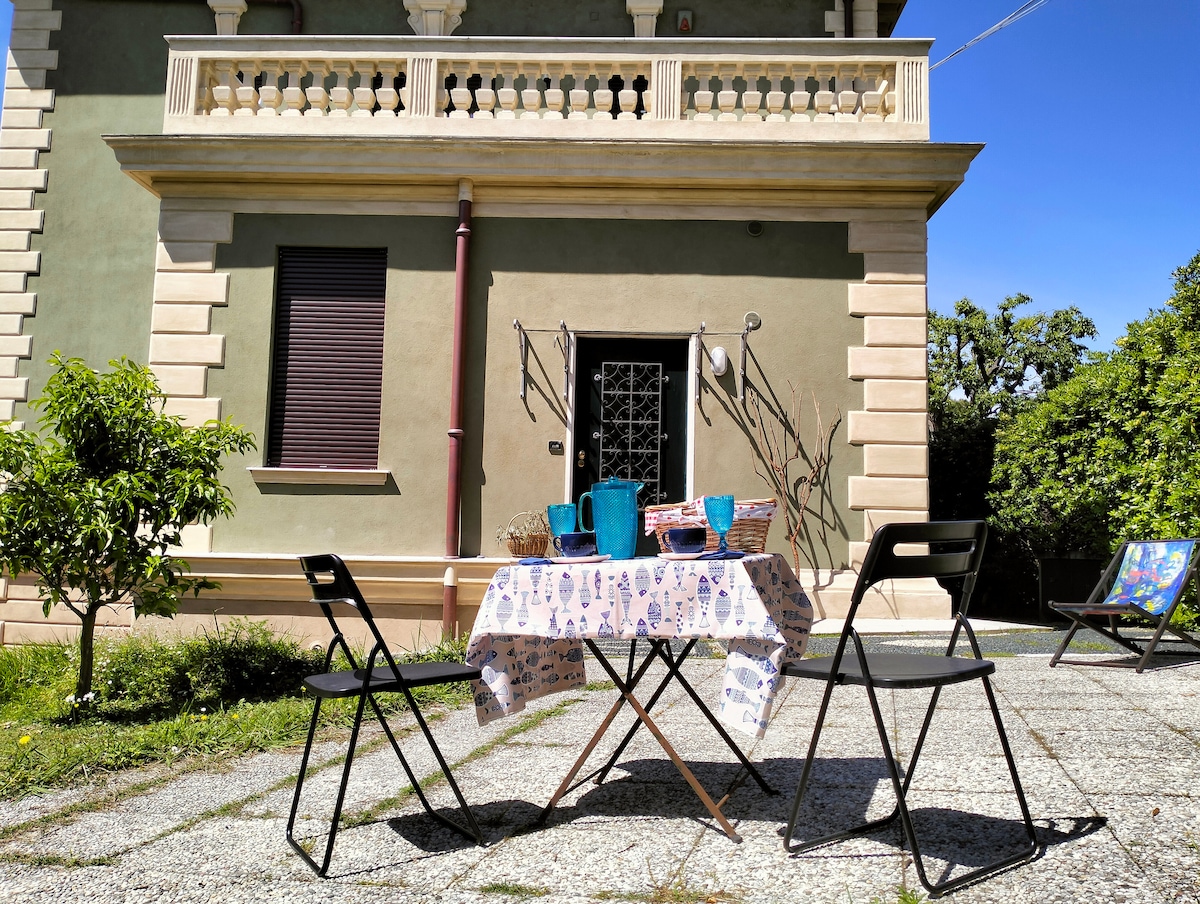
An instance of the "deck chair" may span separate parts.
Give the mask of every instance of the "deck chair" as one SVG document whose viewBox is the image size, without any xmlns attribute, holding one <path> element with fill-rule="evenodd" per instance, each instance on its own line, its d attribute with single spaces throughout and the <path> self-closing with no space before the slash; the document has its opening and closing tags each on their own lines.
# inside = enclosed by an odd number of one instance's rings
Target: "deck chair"
<svg viewBox="0 0 1200 904">
<path fill-rule="evenodd" d="M 995 663 L 983 658 L 966 613 L 984 549 L 987 527 L 982 521 L 886 524 L 876 531 L 867 552 L 834 655 L 792 662 L 783 667 L 784 675 L 825 681 L 825 689 L 784 836 L 784 848 L 793 853 L 874 831 L 899 819 L 921 884 L 935 897 L 1016 863 L 1033 858 L 1038 848 L 1034 828 L 1009 744 L 988 676 L 995 671 Z M 906 798 L 943 687 L 973 680 L 982 681 L 1022 816 L 1025 837 L 1018 850 L 956 878 L 933 884 L 928 880 Z M 813 768 L 818 744 L 834 688 L 845 683 L 864 686 L 897 802 L 890 815 L 809 841 L 793 843 L 797 820 Z M 947 586 L 961 582 L 957 597 L 954 627 L 944 656 L 898 653 L 867 653 L 853 621 L 868 589 L 886 579 L 936 578 Z M 932 689 L 931 698 L 909 762 L 903 776 L 893 754 L 875 690 Z M 953 656 L 960 635 L 964 633 L 971 648 L 972 657 Z M 963 789 L 971 787 L 970 756 L 963 756 Z M 929 544 L 920 546 L 897 549 L 901 544 Z"/>
<path fill-rule="evenodd" d="M 1170 643 L 1186 643 L 1200 650 L 1200 641 L 1169 623 L 1188 583 L 1196 574 L 1200 539 L 1157 541 L 1129 541 L 1122 544 L 1086 602 L 1082 603 L 1065 603 L 1049 602 L 1049 607 L 1070 619 L 1072 624 L 1050 662 L 1052 668 L 1060 662 L 1068 664 L 1126 667 L 1134 667 L 1139 674 L 1144 670 L 1160 641 Z M 1080 627 L 1092 629 L 1140 657 L 1136 662 L 1063 659 L 1063 655 Z M 1144 647 L 1120 632 L 1119 619 L 1123 616 L 1135 616 L 1143 622 L 1154 626 L 1153 634 Z M 1164 649 L 1161 654 L 1187 654 L 1190 650 Z M 1167 631 L 1176 637 L 1164 637 Z"/>
<path fill-rule="evenodd" d="M 311 588 L 313 604 L 318 604 L 334 632 L 324 659 L 324 672 L 304 678 L 303 687 L 316 699 L 285 832 L 290 845 L 322 877 L 326 875 L 331 859 L 360 728 L 368 703 L 390 742 L 418 799 L 431 817 L 479 844 L 484 837 L 411 692 L 414 688 L 481 678 L 480 670 L 460 663 L 396 663 L 371 615 L 369 607 L 343 561 L 336 554 L 300 557 L 300 564 Z M 323 701 L 327 699 L 358 697 L 356 710 L 323 857 L 319 864 L 295 838 L 293 831 Z M 433 809 L 402 751 L 375 697 L 382 692 L 401 692 L 456 798 L 465 821 L 461 824 Z M 364 667 L 360 667 L 337 622 L 333 604 L 345 604 L 346 613 L 362 619 L 374 643 Z M 329 671 L 335 654 L 340 649 L 350 667 L 347 671 Z"/>
</svg>

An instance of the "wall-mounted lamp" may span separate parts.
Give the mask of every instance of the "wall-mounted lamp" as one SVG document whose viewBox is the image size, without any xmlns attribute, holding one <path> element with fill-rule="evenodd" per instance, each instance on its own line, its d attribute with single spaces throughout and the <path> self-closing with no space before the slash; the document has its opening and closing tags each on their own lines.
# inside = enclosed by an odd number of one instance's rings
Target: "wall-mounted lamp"
<svg viewBox="0 0 1200 904">
<path fill-rule="evenodd" d="M 729 363 L 728 355 L 725 348 L 719 346 L 712 349 L 710 356 L 710 364 L 713 375 L 718 377 L 722 376 L 727 372 Z"/>
</svg>

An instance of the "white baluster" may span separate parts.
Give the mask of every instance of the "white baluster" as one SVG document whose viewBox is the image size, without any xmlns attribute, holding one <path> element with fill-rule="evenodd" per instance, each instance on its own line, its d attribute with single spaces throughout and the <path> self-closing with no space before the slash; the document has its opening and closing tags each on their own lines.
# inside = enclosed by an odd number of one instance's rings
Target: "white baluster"
<svg viewBox="0 0 1200 904">
<path fill-rule="evenodd" d="M 591 99 L 591 91 L 585 86 L 590 74 L 590 65 L 576 63 L 572 73 L 574 80 L 574 86 L 569 92 L 568 97 L 570 108 L 567 119 L 589 119 L 588 111 Z"/>
<path fill-rule="evenodd" d="M 494 119 L 493 110 L 496 103 L 496 94 L 492 87 L 495 70 L 493 66 L 484 64 L 479 66 L 479 72 L 481 79 L 481 84 L 475 91 L 475 101 L 478 108 L 473 117 L 479 119 Z"/>
<path fill-rule="evenodd" d="M 327 109 L 329 102 L 329 94 L 324 87 L 324 80 L 329 75 L 330 69 L 328 62 L 323 62 L 309 64 L 309 70 L 314 77 L 311 86 L 304 91 L 310 107 L 303 112 L 305 117 L 327 117 Z"/>
<path fill-rule="evenodd" d="M 760 67 L 746 66 L 744 73 L 744 77 L 746 81 L 746 88 L 742 95 L 743 121 L 762 121 L 763 117 L 759 112 L 763 98 L 763 94 L 758 88 L 758 81 L 762 73 Z"/>
<path fill-rule="evenodd" d="M 470 118 L 470 108 L 473 100 L 468 86 L 471 64 L 466 61 L 453 61 L 448 64 L 448 68 L 451 73 L 457 76 L 456 87 L 450 89 L 450 99 L 455 109 L 449 113 L 449 118 L 460 119 Z"/>
<path fill-rule="evenodd" d="M 817 112 L 813 121 L 834 121 L 833 109 L 837 98 L 831 88 L 835 69 L 834 65 L 821 64 L 816 67 L 816 76 L 819 88 L 814 97 L 814 105 Z"/>
<path fill-rule="evenodd" d="M 272 61 L 261 64 L 262 85 L 259 90 L 259 107 L 257 116 L 273 117 L 278 115 L 279 107 L 283 104 L 284 99 L 278 83 L 283 71 L 281 63 L 277 61 Z"/>
<path fill-rule="evenodd" d="M 597 89 L 594 93 L 595 112 L 593 119 L 605 121 L 615 119 L 611 112 L 613 104 L 613 92 L 609 86 L 612 75 L 611 67 L 597 66 L 596 73 L 599 84 Z"/>
<path fill-rule="evenodd" d="M 523 64 L 522 70 L 526 78 L 526 86 L 521 92 L 523 111 L 520 116 L 521 119 L 540 119 L 541 115 L 543 83 L 540 64 L 534 63 Z"/>
<path fill-rule="evenodd" d="M 793 81 L 793 90 L 789 96 L 789 106 L 791 113 L 789 121 L 793 123 L 806 123 L 810 121 L 808 110 L 813 95 L 807 89 L 807 80 L 814 72 L 812 65 L 804 64 L 793 66 L 791 74 Z"/>
<path fill-rule="evenodd" d="M 498 77 L 503 79 L 503 86 L 496 91 L 501 110 L 495 114 L 497 119 L 517 119 L 516 107 L 519 96 L 514 86 L 518 68 L 517 64 L 503 63 L 498 66 Z"/>
<path fill-rule="evenodd" d="M 693 102 L 695 110 L 694 120 L 703 121 L 714 121 L 715 118 L 711 112 L 715 94 L 711 90 L 711 79 L 713 72 L 713 67 L 706 65 L 696 65 L 695 70 L 695 75 L 698 81 L 698 87 L 693 96 Z"/>
<path fill-rule="evenodd" d="M 617 94 L 620 111 L 617 118 L 621 120 L 637 120 L 636 111 L 638 95 L 633 86 L 637 73 L 636 67 L 625 66 L 620 68 L 620 74 L 624 85 Z"/>
<path fill-rule="evenodd" d="M 783 79 L 787 68 L 782 64 L 772 64 L 767 67 L 767 76 L 770 81 L 770 89 L 766 96 L 766 103 L 769 114 L 765 117 L 767 121 L 781 121 L 785 119 L 782 112 L 787 99 L 782 87 Z"/>
<path fill-rule="evenodd" d="M 305 96 L 300 84 L 306 72 L 305 63 L 289 61 L 285 65 L 287 76 L 287 84 L 282 92 L 284 101 L 288 107 L 280 115 L 284 117 L 298 117 L 302 115 L 302 110 L 305 104 Z"/>
<path fill-rule="evenodd" d="M 378 67 L 372 62 L 366 61 L 356 61 L 352 66 L 359 76 L 359 84 L 353 91 L 353 103 L 355 108 L 350 115 L 355 118 L 370 118 L 374 115 L 372 111 L 376 103 L 376 96 L 372 85 Z"/>
<path fill-rule="evenodd" d="M 718 105 L 721 112 L 717 117 L 718 121 L 737 121 L 738 117 L 735 111 L 738 101 L 738 93 L 734 88 L 733 84 L 739 68 L 734 64 L 723 64 L 719 68 L 722 89 L 718 94 Z"/>
<path fill-rule="evenodd" d="M 867 89 L 861 94 L 862 116 L 862 122 L 883 122 L 883 101 L 886 90 L 886 84 L 881 78 L 883 69 L 882 65 L 868 64 L 863 66 L 863 76 L 868 84 Z"/>
<path fill-rule="evenodd" d="M 330 92 L 330 100 L 331 108 L 328 115 L 337 118 L 347 118 L 350 114 L 350 107 L 353 101 L 353 94 L 349 87 L 349 80 L 353 70 L 352 62 L 347 61 L 338 61 L 331 67 L 336 77 L 336 83 Z"/>
<path fill-rule="evenodd" d="M 259 71 L 258 61 L 248 60 L 237 64 L 241 72 L 241 86 L 235 89 L 238 105 L 234 112 L 234 116 L 251 117 L 256 115 L 259 103 L 259 95 L 254 86 L 255 78 Z"/>
<path fill-rule="evenodd" d="M 215 62 L 216 82 L 212 89 L 212 95 L 217 106 L 211 111 L 210 115 L 216 117 L 231 117 L 238 106 L 236 91 L 241 85 L 236 74 L 236 62 L 223 60 Z"/>
<path fill-rule="evenodd" d="M 378 71 L 381 78 L 381 86 L 375 90 L 375 99 L 381 109 L 374 114 L 377 117 L 389 118 L 397 115 L 396 108 L 400 100 L 400 94 L 395 88 L 395 80 L 399 73 L 399 64 L 392 62 L 383 62 L 378 64 Z"/>
<path fill-rule="evenodd" d="M 566 69 L 564 64 L 556 63 L 546 65 L 546 70 L 550 80 L 550 85 L 545 91 L 545 101 L 547 109 L 544 118 L 550 120 L 560 120 L 564 118 L 562 111 L 565 101 L 565 94 L 561 87 L 561 81 Z"/>
<path fill-rule="evenodd" d="M 895 66 L 887 66 L 884 71 L 884 84 L 888 88 L 881 88 L 883 95 L 882 111 L 885 121 L 894 121 L 897 116 L 897 101 L 895 89 L 897 75 Z"/>
<path fill-rule="evenodd" d="M 855 64 L 839 66 L 837 78 L 837 113 L 835 117 L 837 121 L 854 122 L 858 120 L 859 95 L 854 86 L 854 81 L 859 67 Z"/>
</svg>

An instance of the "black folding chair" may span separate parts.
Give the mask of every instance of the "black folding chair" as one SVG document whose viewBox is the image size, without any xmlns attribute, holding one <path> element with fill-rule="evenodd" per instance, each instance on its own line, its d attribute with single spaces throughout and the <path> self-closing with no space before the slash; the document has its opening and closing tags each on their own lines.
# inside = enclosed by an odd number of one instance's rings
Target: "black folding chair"
<svg viewBox="0 0 1200 904">
<path fill-rule="evenodd" d="M 1161 653 L 1177 655 L 1200 652 L 1200 642 L 1171 624 L 1171 618 L 1191 579 L 1196 575 L 1200 551 L 1200 539 L 1124 542 L 1084 604 L 1049 602 L 1050 608 L 1068 617 L 1073 623 L 1050 661 L 1051 668 L 1062 662 L 1066 664 L 1131 667 L 1142 673 L 1161 642 L 1190 644 L 1195 650 L 1164 648 Z M 1080 627 L 1093 630 L 1138 656 L 1136 661 L 1062 659 Z M 1154 628 L 1144 647 L 1120 631 L 1120 618 L 1131 617 Z M 1163 636 L 1168 631 L 1176 637 Z"/>
<path fill-rule="evenodd" d="M 370 613 L 366 602 L 341 558 L 333 554 L 301 557 L 300 564 L 312 589 L 312 602 L 318 604 L 333 629 L 333 637 L 327 648 L 323 673 L 307 677 L 302 684 L 316 700 L 286 830 L 288 842 L 319 875 L 324 877 L 330 863 L 362 719 L 368 702 L 384 731 L 424 809 L 431 817 L 480 844 L 484 838 L 480 829 L 411 692 L 418 687 L 479 679 L 481 670 L 459 663 L 396 663 Z M 295 838 L 293 831 L 323 699 L 327 699 L 357 697 L 358 702 L 323 858 L 320 865 Z M 463 813 L 465 825 L 449 818 L 432 808 L 418 779 L 405 758 L 376 699 L 377 693 L 401 692 L 428 743 Z M 374 643 L 364 668 L 359 666 L 335 618 L 332 604 L 344 604 L 363 620 Z M 329 672 L 335 652 L 341 650 L 351 669 Z"/>
<path fill-rule="evenodd" d="M 788 663 L 782 668 L 785 675 L 824 681 L 826 686 L 784 837 L 785 849 L 794 853 L 875 830 L 899 819 L 921 884 L 935 897 L 1010 865 L 1032 858 L 1038 847 L 1031 817 L 988 676 L 995 671 L 994 663 L 983 658 L 966 613 L 982 557 L 987 529 L 984 521 L 886 524 L 876 531 L 866 555 L 834 655 Z M 1026 838 L 1020 850 L 956 878 L 939 883 L 929 882 L 905 799 L 943 687 L 977 679 L 983 684 L 1022 814 Z M 865 687 L 897 801 L 891 815 L 809 841 L 793 844 L 793 834 L 812 769 L 821 732 L 835 685 L 856 684 Z M 867 653 L 852 621 L 868 589 L 886 579 L 935 578 L 946 583 L 961 578 L 953 630 L 944 656 L 897 653 Z M 901 778 L 875 690 L 932 689 L 932 696 L 905 774 Z M 960 633 L 966 633 L 974 658 L 953 656 Z M 914 548 L 896 550 L 899 544 L 930 544 Z M 854 652 L 846 654 L 852 639 Z"/>
</svg>

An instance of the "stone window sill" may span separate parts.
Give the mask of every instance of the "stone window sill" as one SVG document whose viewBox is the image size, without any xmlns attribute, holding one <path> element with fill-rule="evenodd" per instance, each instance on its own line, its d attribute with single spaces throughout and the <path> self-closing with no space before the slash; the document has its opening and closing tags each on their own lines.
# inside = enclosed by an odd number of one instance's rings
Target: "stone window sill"
<svg viewBox="0 0 1200 904">
<path fill-rule="evenodd" d="M 378 486 L 386 484 L 391 472 L 387 470 L 304 468 L 285 468 L 249 467 L 249 471 L 256 484 L 329 485 Z"/>
</svg>

